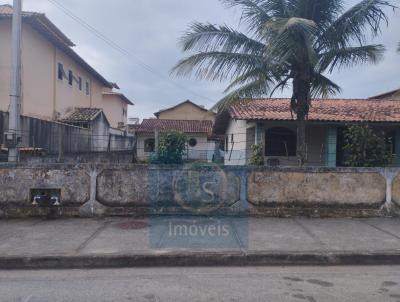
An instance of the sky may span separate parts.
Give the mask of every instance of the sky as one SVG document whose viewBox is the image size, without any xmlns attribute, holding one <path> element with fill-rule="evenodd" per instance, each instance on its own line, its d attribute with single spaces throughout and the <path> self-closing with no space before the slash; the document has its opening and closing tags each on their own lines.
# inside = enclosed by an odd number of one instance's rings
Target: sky
<svg viewBox="0 0 400 302">
<path fill-rule="evenodd" d="M 236 9 L 228 9 L 218 0 L 58 0 L 65 7 L 128 52 L 130 56 L 122 54 L 94 35 L 48 0 L 23 0 L 23 10 L 43 12 L 76 44 L 75 50 L 109 81 L 118 83 L 122 92 L 136 104 L 129 109 L 128 117 L 153 118 L 153 113 L 161 109 L 170 107 L 188 99 L 209 108 L 221 98 L 228 82 L 213 82 L 175 77 L 170 74 L 172 68 L 184 55 L 179 46 L 179 39 L 185 32 L 190 24 L 195 21 L 208 22 L 215 24 L 226 24 L 240 30 L 240 11 Z M 336 97 L 351 98 L 364 98 L 400 87 L 400 54 L 396 53 L 396 46 L 400 39 L 400 12 L 389 11 L 390 25 L 383 27 L 382 35 L 370 42 L 383 44 L 387 49 L 384 60 L 377 65 L 366 65 L 335 71 L 330 77 L 342 87 L 342 93 Z M 276 95 L 285 97 L 290 96 L 290 90 Z M 8 3 L 12 5 L 12 0 L 0 0 L 0 4 Z M 356 0 L 347 0 L 350 6 Z"/>
</svg>

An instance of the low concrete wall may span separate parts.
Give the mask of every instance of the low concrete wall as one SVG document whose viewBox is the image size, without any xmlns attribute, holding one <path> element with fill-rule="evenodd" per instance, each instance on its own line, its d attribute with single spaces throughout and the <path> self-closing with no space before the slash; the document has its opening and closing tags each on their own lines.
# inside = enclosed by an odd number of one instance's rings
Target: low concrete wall
<svg viewBox="0 0 400 302">
<path fill-rule="evenodd" d="M 31 189 L 61 189 L 61 197 L 64 206 L 81 206 L 89 200 L 90 196 L 90 178 L 85 169 L 77 168 L 58 168 L 53 168 L 0 168 L 0 207 L 15 206 L 30 207 L 32 198 L 31 193 Z"/>
<path fill-rule="evenodd" d="M 74 165 L 42 165 L 30 168 L 24 167 L 0 166 L 0 217 L 18 217 L 44 215 L 53 212 L 51 208 L 38 208 L 31 205 L 31 189 L 60 189 L 62 205 L 56 215 L 67 216 L 133 215 L 164 214 L 237 215 L 287 216 L 337 217 L 342 216 L 365 217 L 371 216 L 398 215 L 400 204 L 400 169 L 360 169 L 340 168 L 336 169 L 320 168 L 269 168 L 202 166 L 191 165 L 185 166 L 168 166 L 85 164 Z"/>
<path fill-rule="evenodd" d="M 398 175 L 393 179 L 392 186 L 392 190 L 391 194 L 392 196 L 392 200 L 396 205 L 400 207 L 400 175 Z"/>
<path fill-rule="evenodd" d="M 97 201 L 104 205 L 112 207 L 127 206 L 146 206 L 159 209 L 163 208 L 174 207 L 190 208 L 194 207 L 198 210 L 201 206 L 208 207 L 228 207 L 240 200 L 240 179 L 232 172 L 219 168 L 211 166 L 167 167 L 150 167 L 138 165 L 128 169 L 106 169 L 101 172 L 97 179 Z"/>
<path fill-rule="evenodd" d="M 254 171 L 249 174 L 248 185 L 248 201 L 253 204 L 258 205 L 267 205 L 271 204 L 286 205 L 295 204 L 308 206 L 312 205 L 331 206 L 353 205 L 380 206 L 386 201 L 386 179 L 380 173 L 359 171 L 357 172 L 330 172 L 318 171 L 308 172 L 276 171 Z"/>
</svg>

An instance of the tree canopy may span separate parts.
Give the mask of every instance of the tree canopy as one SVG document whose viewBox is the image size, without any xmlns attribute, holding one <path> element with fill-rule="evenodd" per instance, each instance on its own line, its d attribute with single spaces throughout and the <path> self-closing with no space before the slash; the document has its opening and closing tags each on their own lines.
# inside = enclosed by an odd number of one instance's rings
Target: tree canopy
<svg viewBox="0 0 400 302">
<path fill-rule="evenodd" d="M 172 71 L 179 76 L 187 76 L 194 75 L 198 78 L 215 81 L 228 80 L 229 84 L 225 91 L 226 96 L 216 104 L 215 108 L 221 110 L 234 101 L 245 98 L 255 98 L 271 96 L 277 89 L 292 88 L 291 109 L 297 116 L 298 127 L 297 152 L 301 163 L 305 157 L 305 123 L 313 97 L 327 97 L 340 92 L 340 86 L 327 77 L 333 70 L 365 63 L 376 63 L 383 57 L 384 46 L 380 44 L 368 44 L 369 39 L 379 35 L 382 24 L 388 24 L 386 9 L 396 7 L 388 0 L 362 0 L 348 9 L 343 0 L 220 0 L 228 7 L 239 7 L 242 12 L 241 22 L 246 28 L 245 34 L 226 25 L 194 22 L 181 40 L 182 50 L 191 54 L 179 62 Z"/>
</svg>

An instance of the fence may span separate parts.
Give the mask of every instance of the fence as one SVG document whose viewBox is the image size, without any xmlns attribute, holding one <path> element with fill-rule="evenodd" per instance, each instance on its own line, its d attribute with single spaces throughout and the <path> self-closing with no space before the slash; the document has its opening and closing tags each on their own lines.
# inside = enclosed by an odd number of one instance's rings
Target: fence
<svg viewBox="0 0 400 302">
<path fill-rule="evenodd" d="M 61 157 L 65 154 L 73 154 L 97 152 L 133 151 L 135 142 L 135 138 L 119 130 L 110 129 L 103 135 L 94 134 L 92 129 L 79 127 L 57 122 L 28 117 L 21 117 L 21 121 L 20 142 L 18 146 L 22 157 L 27 156 L 39 156 L 57 155 Z M 8 113 L 4 112 L 0 112 L 0 146 L 4 145 L 4 134 L 8 129 Z M 0 161 L 6 161 L 8 157 L 8 149 L 2 146 L 0 154 Z"/>
<path fill-rule="evenodd" d="M 232 144 L 231 141 L 227 142 L 223 138 L 219 140 L 210 142 L 206 140 L 202 141 L 198 140 L 195 146 L 190 146 L 189 139 L 187 143 L 183 158 L 184 161 L 196 160 L 199 161 L 211 161 L 224 162 L 227 164 L 239 165 L 248 164 L 252 155 L 252 147 L 255 143 L 254 138 L 244 138 L 241 133 L 237 133 Z M 325 144 L 314 142 L 311 144 L 306 144 L 306 163 L 310 166 L 322 166 L 326 165 L 326 160 L 327 156 L 331 155 L 326 148 Z M 290 166 L 298 166 L 298 160 L 295 154 L 290 154 L 287 148 L 282 148 L 284 152 L 278 156 L 270 156 L 264 152 L 265 161 L 266 165 L 275 166 L 273 165 Z M 153 158 L 155 155 L 155 143 L 153 138 L 149 138 L 153 142 L 151 146 L 148 146 L 144 143 L 138 144 L 137 149 L 138 154 L 148 158 Z M 335 156 L 336 156 L 336 153 L 331 153 Z"/>
</svg>

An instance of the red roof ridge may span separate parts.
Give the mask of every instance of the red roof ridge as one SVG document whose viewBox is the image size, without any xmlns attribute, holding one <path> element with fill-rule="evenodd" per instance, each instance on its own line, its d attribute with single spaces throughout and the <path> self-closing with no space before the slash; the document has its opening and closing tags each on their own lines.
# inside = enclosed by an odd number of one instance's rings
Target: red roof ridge
<svg viewBox="0 0 400 302">
<path fill-rule="evenodd" d="M 137 132 L 152 132 L 155 130 L 176 130 L 181 131 L 187 133 L 206 133 L 211 136 L 212 132 L 213 122 L 209 120 L 181 120 L 159 119 L 143 119 L 143 120 Z"/>
<path fill-rule="evenodd" d="M 311 105 L 309 116 L 309 121 L 353 122 L 377 122 L 400 123 L 400 100 L 364 99 L 343 99 L 337 98 L 335 99 L 314 99 Z M 228 111 L 231 118 L 245 120 L 294 120 L 295 118 L 290 111 L 290 98 L 265 98 L 263 99 L 256 99 L 238 103 L 231 106 Z"/>
</svg>

